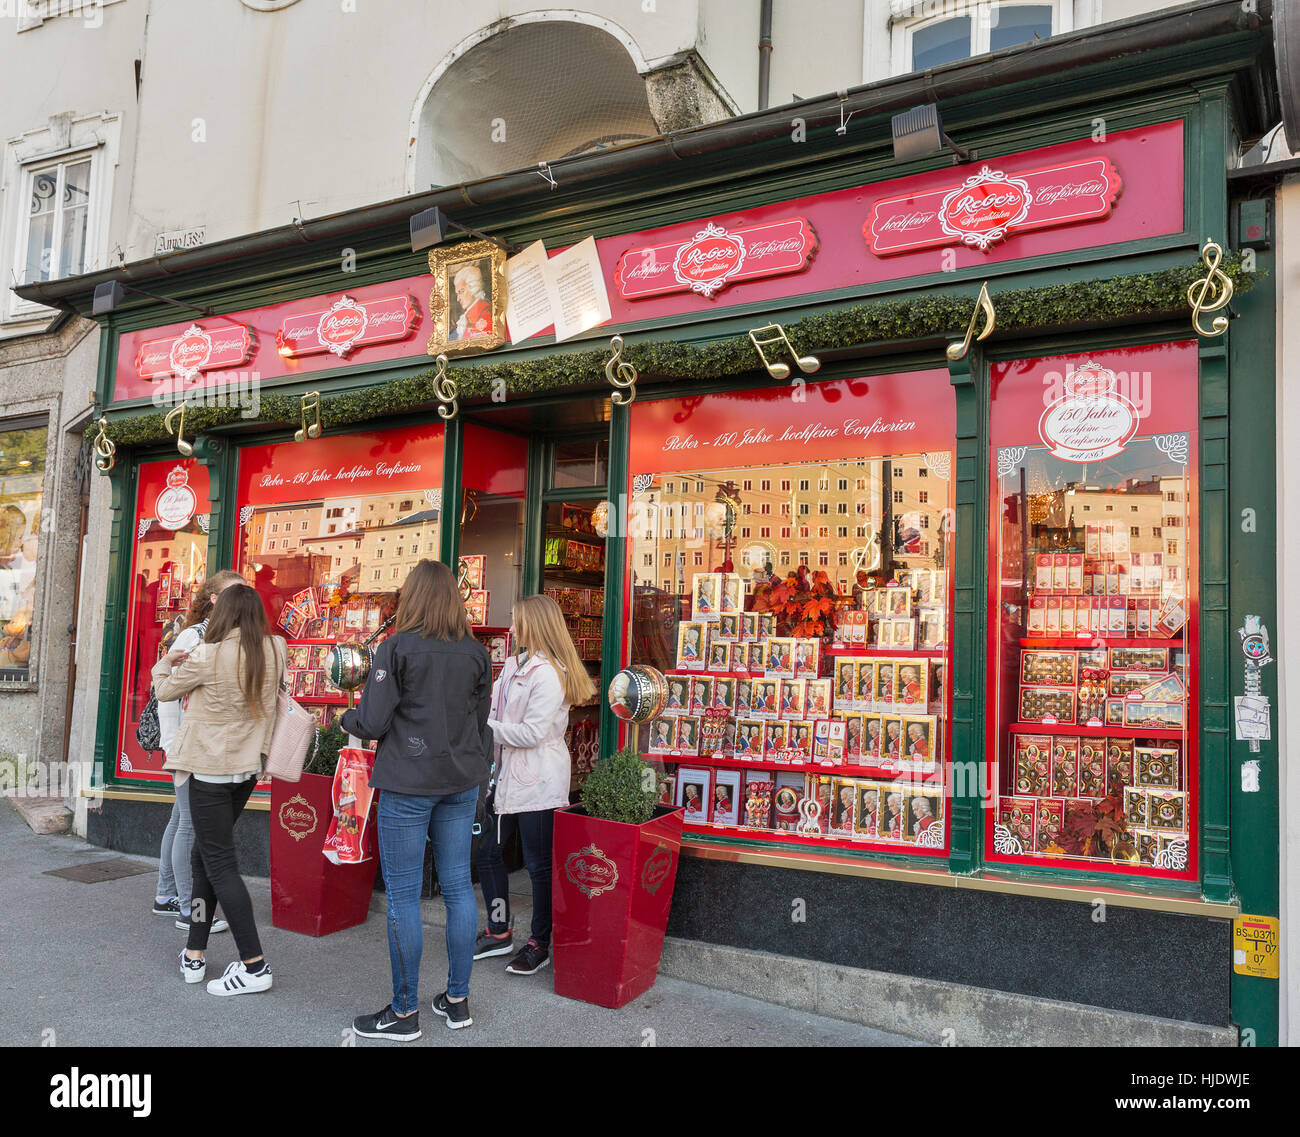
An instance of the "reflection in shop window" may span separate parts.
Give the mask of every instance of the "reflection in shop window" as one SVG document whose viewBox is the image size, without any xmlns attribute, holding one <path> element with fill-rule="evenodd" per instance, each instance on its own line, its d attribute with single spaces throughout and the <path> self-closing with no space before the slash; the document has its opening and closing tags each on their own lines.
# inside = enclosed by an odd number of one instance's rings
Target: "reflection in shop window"
<svg viewBox="0 0 1300 1137">
<path fill-rule="evenodd" d="M 41 426 L 0 432 L 0 683 L 28 680 L 32 650 L 36 567 L 39 551 L 40 514 L 48 428 Z"/>
</svg>

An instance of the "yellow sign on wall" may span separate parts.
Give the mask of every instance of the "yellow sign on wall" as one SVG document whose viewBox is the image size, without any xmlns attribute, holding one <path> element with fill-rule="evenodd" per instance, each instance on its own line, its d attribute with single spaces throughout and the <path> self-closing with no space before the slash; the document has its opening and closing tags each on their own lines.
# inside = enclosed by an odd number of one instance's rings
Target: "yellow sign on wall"
<svg viewBox="0 0 1300 1137">
<path fill-rule="evenodd" d="M 1240 974 L 1262 978 L 1279 979 L 1279 919 L 1274 917 L 1241 914 L 1234 919 L 1233 930 L 1233 947 L 1234 971 Z"/>
</svg>

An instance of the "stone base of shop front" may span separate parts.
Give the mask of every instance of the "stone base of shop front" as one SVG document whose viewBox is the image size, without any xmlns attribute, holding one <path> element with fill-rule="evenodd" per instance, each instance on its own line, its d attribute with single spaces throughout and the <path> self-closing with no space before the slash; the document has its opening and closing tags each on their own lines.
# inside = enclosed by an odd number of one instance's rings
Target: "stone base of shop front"
<svg viewBox="0 0 1300 1137">
<path fill-rule="evenodd" d="M 1229 1022 L 1231 920 L 1106 904 L 1104 921 L 1094 920 L 1095 905 L 1075 901 L 699 859 L 683 855 L 660 973 L 940 1044 L 973 1045 L 1237 1045 L 1237 1031 Z"/>
</svg>

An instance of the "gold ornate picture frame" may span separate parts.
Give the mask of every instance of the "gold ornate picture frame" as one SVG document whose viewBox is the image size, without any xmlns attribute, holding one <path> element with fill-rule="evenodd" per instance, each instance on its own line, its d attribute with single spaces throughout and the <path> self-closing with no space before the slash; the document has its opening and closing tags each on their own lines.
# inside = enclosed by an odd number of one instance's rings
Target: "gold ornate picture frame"
<svg viewBox="0 0 1300 1137">
<path fill-rule="evenodd" d="M 429 265 L 435 280 L 429 302 L 433 331 L 427 346 L 428 355 L 473 354 L 498 348 L 506 344 L 505 325 L 505 251 L 492 241 L 478 240 L 433 249 L 429 254 Z"/>
</svg>

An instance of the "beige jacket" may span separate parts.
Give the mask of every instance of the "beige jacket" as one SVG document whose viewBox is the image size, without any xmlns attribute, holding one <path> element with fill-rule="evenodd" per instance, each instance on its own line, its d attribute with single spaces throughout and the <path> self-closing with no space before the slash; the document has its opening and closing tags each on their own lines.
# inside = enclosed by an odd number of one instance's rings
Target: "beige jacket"
<svg viewBox="0 0 1300 1137">
<path fill-rule="evenodd" d="M 202 643 L 173 671 L 164 657 L 152 669 L 155 693 L 160 703 L 191 693 L 187 709 L 162 768 L 209 775 L 231 775 L 260 772 L 275 723 L 277 692 L 284 675 L 286 651 L 284 641 L 276 635 L 264 638 L 265 670 L 260 702 L 261 716 L 251 711 L 240 685 L 238 633 L 236 628 L 219 643 Z"/>
</svg>

